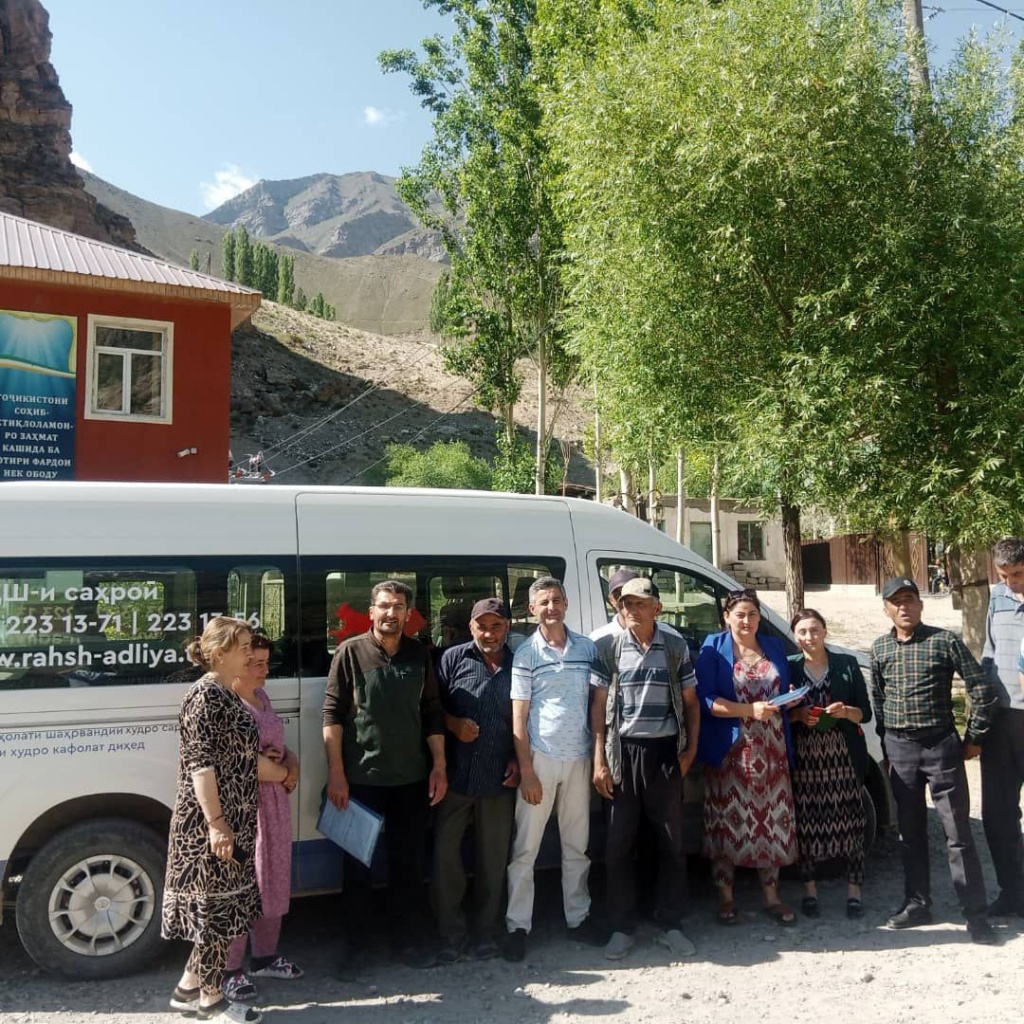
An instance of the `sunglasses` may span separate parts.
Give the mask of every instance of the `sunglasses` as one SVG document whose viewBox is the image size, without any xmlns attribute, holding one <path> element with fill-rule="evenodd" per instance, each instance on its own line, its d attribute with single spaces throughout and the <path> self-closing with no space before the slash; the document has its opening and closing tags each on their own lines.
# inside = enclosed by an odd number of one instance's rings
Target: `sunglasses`
<svg viewBox="0 0 1024 1024">
<path fill-rule="evenodd" d="M 727 596 L 731 600 L 750 599 L 756 601 L 758 600 L 756 592 L 752 589 L 747 588 L 743 589 L 731 590 L 727 592 Z"/>
</svg>

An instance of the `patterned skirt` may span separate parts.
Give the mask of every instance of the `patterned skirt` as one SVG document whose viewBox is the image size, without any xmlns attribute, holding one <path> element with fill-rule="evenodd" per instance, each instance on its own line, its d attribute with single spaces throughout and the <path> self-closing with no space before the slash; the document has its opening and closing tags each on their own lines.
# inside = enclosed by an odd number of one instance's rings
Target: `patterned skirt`
<svg viewBox="0 0 1024 1024">
<path fill-rule="evenodd" d="M 837 728 L 821 732 L 800 728 L 794 730 L 796 766 L 792 778 L 796 809 L 797 830 L 801 860 L 815 863 L 832 859 L 862 857 L 866 818 L 862 800 L 861 783 L 855 774 L 844 738 Z"/>
</svg>

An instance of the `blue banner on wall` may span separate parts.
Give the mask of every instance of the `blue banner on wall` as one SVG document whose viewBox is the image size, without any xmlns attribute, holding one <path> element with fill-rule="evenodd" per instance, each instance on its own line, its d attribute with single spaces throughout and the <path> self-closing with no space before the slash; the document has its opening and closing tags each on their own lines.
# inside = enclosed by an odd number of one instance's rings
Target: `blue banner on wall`
<svg viewBox="0 0 1024 1024">
<path fill-rule="evenodd" d="M 25 479 L 73 480 L 76 412 L 76 317 L 0 310 L 0 480 Z"/>
</svg>

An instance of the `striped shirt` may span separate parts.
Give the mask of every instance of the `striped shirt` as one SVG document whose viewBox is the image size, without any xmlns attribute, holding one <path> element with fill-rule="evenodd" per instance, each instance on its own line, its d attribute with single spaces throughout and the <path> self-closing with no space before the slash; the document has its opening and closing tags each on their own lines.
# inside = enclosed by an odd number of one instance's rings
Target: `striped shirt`
<svg viewBox="0 0 1024 1024">
<path fill-rule="evenodd" d="M 679 729 L 671 698 L 668 659 L 660 630 L 656 629 L 651 643 L 645 651 L 637 641 L 631 631 L 627 631 L 622 641 L 618 665 L 621 706 L 621 736 L 625 739 L 642 739 L 659 738 L 678 735 Z M 681 678 L 675 682 L 683 690 L 694 687 L 696 681 L 691 663 L 687 659 L 681 667 Z"/>
<path fill-rule="evenodd" d="M 528 734 L 531 749 L 559 761 L 569 761 L 591 756 L 592 741 L 589 723 L 590 687 L 608 687 L 607 674 L 594 643 L 587 637 L 568 629 L 565 647 L 561 650 L 549 644 L 538 628 L 528 641 L 515 651 L 512 669 L 511 700 L 529 701 Z"/>
<path fill-rule="evenodd" d="M 1010 588 L 1000 583 L 992 587 L 986 623 L 986 635 L 982 658 L 982 665 L 995 685 L 1001 706 L 1024 711 L 1024 694 L 1018 680 L 1018 655 L 1024 642 L 1024 602 L 1016 600 Z"/>
<path fill-rule="evenodd" d="M 617 613 L 609 622 L 604 625 L 593 630 L 589 635 L 590 639 L 595 642 L 605 636 L 609 635 L 616 636 L 621 633 L 625 632 L 625 628 L 620 622 Z M 658 629 L 679 636 L 683 635 L 678 630 L 669 624 L 658 620 L 657 625 Z"/>
<path fill-rule="evenodd" d="M 888 729 L 903 731 L 954 729 L 952 682 L 954 673 L 959 673 L 964 681 L 970 701 L 970 712 L 965 739 L 978 743 L 990 727 L 998 705 L 995 687 L 958 636 L 947 630 L 920 624 L 907 641 L 897 640 L 895 629 L 873 641 L 871 652 L 872 696 L 877 715 L 876 728 L 881 738 Z"/>
</svg>

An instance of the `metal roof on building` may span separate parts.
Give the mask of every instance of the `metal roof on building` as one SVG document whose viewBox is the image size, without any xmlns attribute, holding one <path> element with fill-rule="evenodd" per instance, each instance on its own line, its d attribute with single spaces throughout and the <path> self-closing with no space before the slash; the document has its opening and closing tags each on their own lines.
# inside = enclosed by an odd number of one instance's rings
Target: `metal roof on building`
<svg viewBox="0 0 1024 1024">
<path fill-rule="evenodd" d="M 238 284 L 175 265 L 152 256 L 141 254 L 0 211 L 0 277 L 147 293 L 167 297 L 227 303 L 232 306 L 232 328 L 249 316 L 260 306 L 261 293 Z"/>
</svg>

